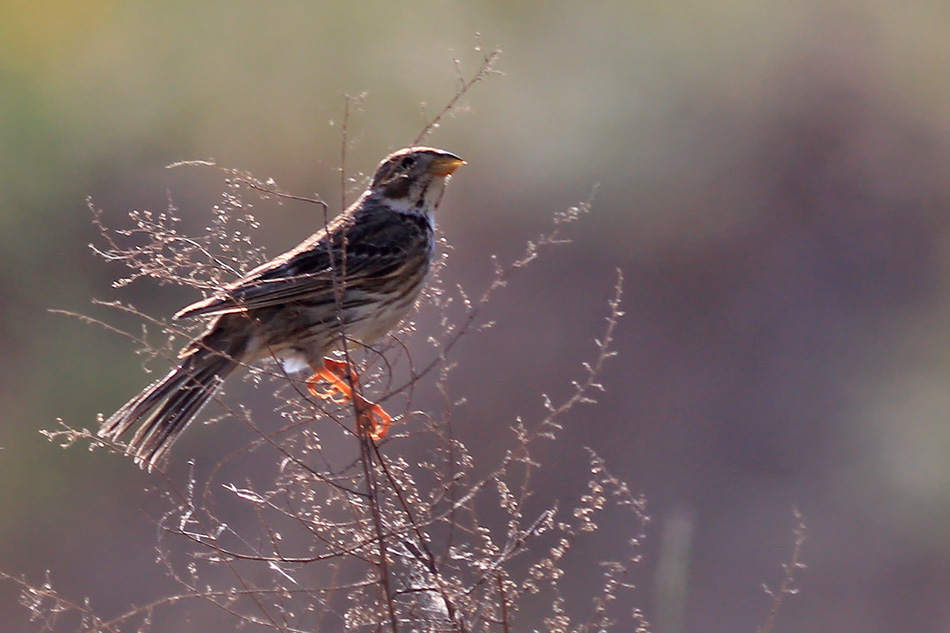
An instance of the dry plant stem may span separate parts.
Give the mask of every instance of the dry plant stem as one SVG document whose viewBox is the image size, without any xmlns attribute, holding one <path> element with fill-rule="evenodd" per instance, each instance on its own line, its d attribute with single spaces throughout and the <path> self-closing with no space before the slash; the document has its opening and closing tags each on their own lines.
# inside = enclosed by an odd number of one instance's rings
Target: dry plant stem
<svg viewBox="0 0 950 633">
<path fill-rule="evenodd" d="M 555 226 L 549 233 L 543 234 L 535 241 L 529 241 L 522 255 L 504 267 L 495 260 L 495 276 L 474 305 L 459 287 L 458 289 L 466 307 L 466 314 L 461 325 L 447 332 L 446 342 L 439 348 L 439 355 L 422 368 L 418 373 L 414 373 L 409 381 L 392 390 L 391 394 L 400 393 L 438 367 L 446 367 L 448 354 L 476 322 L 482 311 L 498 290 L 506 287 L 512 274 L 534 261 L 544 249 L 553 246 L 562 245 L 570 242 L 561 237 L 563 226 L 572 223 L 592 209 L 593 191 L 588 200 L 559 213 L 555 218 Z M 385 395 L 378 400 L 383 403 L 390 395 Z M 623 314 L 618 312 L 618 318 Z"/>
<path fill-rule="evenodd" d="M 87 206 L 93 214 L 93 223 L 107 242 L 110 248 L 104 251 L 90 244 L 92 251 L 107 261 L 121 261 L 126 257 L 122 250 L 115 242 L 110 232 L 103 224 L 101 219 L 102 211 L 93 207 L 91 199 L 87 198 Z M 178 241 L 194 248 L 212 263 L 236 276 L 241 275 L 238 271 L 222 259 L 213 254 L 204 246 L 193 239 L 179 235 L 175 237 Z M 139 271 L 144 275 L 156 276 L 157 271 L 161 269 L 157 267 L 156 271 L 148 271 L 144 269 Z M 208 284 L 208 290 L 214 287 Z"/>
<path fill-rule="evenodd" d="M 588 377 L 583 381 L 575 382 L 575 392 L 559 406 L 549 405 L 549 413 L 533 432 L 522 431 L 519 437 L 520 449 L 510 453 L 496 470 L 483 480 L 471 486 L 462 499 L 453 502 L 449 511 L 444 514 L 433 516 L 430 524 L 451 516 L 455 511 L 466 506 L 471 499 L 491 481 L 500 481 L 509 466 L 517 460 L 529 465 L 528 446 L 543 437 L 553 438 L 554 431 L 560 427 L 556 421 L 577 404 L 594 402 L 588 395 L 589 391 L 602 389 L 596 378 L 603 368 L 604 362 L 615 354 L 610 349 L 616 324 L 622 314 L 619 308 L 622 291 L 622 277 L 618 270 L 618 279 L 615 289 L 615 296 L 609 303 L 611 311 L 607 319 L 608 325 L 602 340 L 597 341 L 599 352 L 594 364 L 584 364 Z M 546 511 L 528 528 L 513 535 L 500 551 L 496 559 L 485 565 L 481 574 L 464 591 L 465 595 L 470 595 L 489 579 L 499 580 L 498 571 L 509 561 L 527 546 L 528 540 L 545 529 L 553 516 L 553 511 Z M 525 479 L 519 505 L 523 505 L 528 495 L 529 480 Z M 507 600 L 503 608 L 507 610 Z"/>
<path fill-rule="evenodd" d="M 499 597 L 501 608 L 501 619 L 504 633 L 509 633 L 508 602 L 504 586 L 504 581 L 501 574 L 496 574 L 496 578 L 498 586 Z"/>
<path fill-rule="evenodd" d="M 389 555 L 381 510 L 378 503 L 379 495 L 378 483 L 373 462 L 373 452 L 374 446 L 369 438 L 364 435 L 360 437 L 360 454 L 370 507 L 370 512 L 373 522 L 373 527 L 376 538 L 379 559 L 378 563 L 379 583 L 387 609 L 391 627 L 393 633 L 398 631 L 394 597 L 390 582 Z"/>
<path fill-rule="evenodd" d="M 355 372 L 348 371 L 353 365 L 350 355 L 349 346 L 349 340 L 344 325 L 344 316 L 342 312 L 343 300 L 345 293 L 345 282 L 347 266 L 348 235 L 345 231 L 340 249 L 341 257 L 338 269 L 334 258 L 330 258 L 330 270 L 332 286 L 334 290 L 337 322 L 340 326 L 343 362 L 347 369 L 344 373 L 349 389 L 344 389 L 342 393 L 349 392 L 348 398 L 353 404 L 354 415 L 357 422 L 356 434 L 361 435 L 361 428 L 364 415 L 359 404 L 367 402 L 362 396 L 360 382 L 356 379 Z M 347 95 L 345 103 L 345 110 L 341 151 L 341 208 L 346 208 L 345 185 L 346 176 L 345 163 L 348 142 L 347 139 L 351 99 Z M 328 209 L 323 207 L 323 218 L 324 230 L 328 230 L 330 222 Z M 346 387 L 342 383 L 338 383 L 342 387 Z M 372 405 L 381 410 L 378 405 Z M 390 417 L 384 412 L 385 417 Z M 316 391 L 310 390 L 316 395 Z"/>
<path fill-rule="evenodd" d="M 523 462 L 526 466 L 525 477 L 522 482 L 520 502 L 524 502 L 528 496 L 530 484 L 531 461 L 527 460 L 529 446 L 541 438 L 553 439 L 553 435 L 560 427 L 558 420 L 578 404 L 591 404 L 595 402 L 588 394 L 592 391 L 603 391 L 604 389 L 598 379 L 607 360 L 617 354 L 611 349 L 616 326 L 623 314 L 620 308 L 623 289 L 623 273 L 618 269 L 614 296 L 608 303 L 610 310 L 607 320 L 607 326 L 602 337 L 594 342 L 599 350 L 593 364 L 583 362 L 586 375 L 583 381 L 571 381 L 575 388 L 565 401 L 555 406 L 545 397 L 545 405 L 548 411 L 547 415 L 530 431 L 520 423 L 516 427 L 519 445 L 517 449 L 508 452 L 503 460 L 490 475 L 472 487 L 469 493 L 454 505 L 466 502 L 485 485 L 500 478 L 507 467 L 516 462 Z"/>
<path fill-rule="evenodd" d="M 428 539 L 423 532 L 423 528 L 431 526 L 419 520 L 414 514 L 401 486 L 397 481 L 376 444 L 372 444 L 373 453 L 381 470 L 386 476 L 390 491 L 397 500 L 402 511 L 408 519 L 407 523 L 408 529 L 404 530 L 404 534 L 411 531 L 416 538 L 413 549 L 409 549 L 432 574 L 433 580 L 439 585 L 435 588 L 445 606 L 450 621 L 456 623 L 460 631 L 467 631 L 464 623 L 457 613 L 448 590 L 444 585 L 442 575 L 438 573 L 436 559 L 428 543 Z M 402 536 L 399 532 L 394 531 L 391 536 L 395 537 Z"/>
<path fill-rule="evenodd" d="M 238 612 L 228 607 L 226 602 L 230 595 L 217 593 L 211 595 L 207 592 L 196 588 L 193 583 L 184 578 L 177 572 L 165 553 L 158 549 L 158 554 L 170 576 L 191 592 L 196 592 L 204 599 L 225 611 L 231 615 L 247 623 L 268 625 L 276 629 L 281 628 L 263 603 L 262 598 L 264 594 L 259 588 L 251 586 L 241 573 L 236 568 L 233 560 L 223 559 L 231 574 L 241 586 L 241 590 L 253 603 L 264 619 L 255 618 Z M 181 521 L 182 531 L 186 520 L 203 520 L 194 505 L 194 478 L 192 473 L 188 480 L 187 496 L 184 501 L 188 509 Z M 201 526 L 204 533 L 210 535 L 215 533 L 206 525 Z M 157 528 L 162 529 L 161 523 Z"/>
<path fill-rule="evenodd" d="M 305 587 L 299 588 L 292 588 L 284 586 L 278 586 L 271 588 L 252 587 L 240 592 L 236 592 L 230 589 L 222 592 L 210 592 L 206 590 L 198 591 L 194 596 L 207 600 L 221 609 L 246 623 L 261 625 L 266 625 L 265 621 L 258 618 L 235 611 L 227 605 L 226 600 L 237 595 L 252 598 L 259 609 L 266 616 L 267 620 L 273 620 L 259 598 L 303 595 L 309 597 L 315 594 L 358 589 L 367 585 L 365 583 L 347 584 L 338 584 L 334 583 L 326 588 Z M 170 575 L 185 586 L 191 588 L 188 582 L 177 574 L 170 563 L 165 563 L 168 567 Z M 275 627 L 268 626 L 267 628 L 275 628 L 281 631 L 301 631 L 310 630 L 292 627 L 285 622 L 283 626 Z M 239 572 L 235 571 L 235 575 L 243 582 Z M 280 609 L 276 610 L 281 613 Z"/>
<path fill-rule="evenodd" d="M 47 583 L 41 588 L 29 583 L 24 579 L 0 572 L 0 579 L 10 581 L 20 586 L 24 593 L 34 596 L 37 600 L 48 599 L 57 604 L 50 612 L 58 614 L 70 610 L 80 613 L 87 626 L 82 630 L 99 632 L 120 633 L 124 624 L 136 618 L 148 616 L 161 607 L 170 606 L 179 602 L 192 599 L 225 599 L 234 595 L 249 596 L 253 594 L 264 594 L 268 591 L 260 589 L 244 590 L 229 589 L 222 591 L 210 591 L 206 589 L 198 589 L 161 598 L 131 610 L 111 620 L 101 620 L 87 603 L 81 604 L 65 599 Z M 263 623 L 230 611 L 234 615 L 250 623 L 259 624 Z M 283 627 L 283 631 L 296 631 L 296 629 Z M 52 631 L 56 628 L 51 625 L 44 630 Z M 226 610 L 226 605 L 215 603 Z M 278 591 L 288 591 L 282 588 Z M 310 633 L 301 630 L 300 633 Z"/>
<path fill-rule="evenodd" d="M 348 138 L 350 117 L 353 108 L 361 106 L 366 97 L 366 93 L 362 93 L 356 97 L 349 95 L 344 95 L 344 111 L 341 129 L 340 164 L 339 170 L 340 176 L 340 183 L 341 209 L 347 208 L 346 188 L 347 174 L 347 156 L 349 148 L 349 142 Z"/>
<path fill-rule="evenodd" d="M 310 197 L 291 194 L 280 190 L 274 185 L 265 184 L 248 172 L 220 165 L 214 161 L 204 160 L 190 160 L 171 163 L 166 167 L 170 169 L 185 166 L 202 166 L 213 167 L 221 171 L 252 189 L 260 193 L 265 197 L 270 196 L 284 200 L 289 200 L 318 205 L 327 211 L 328 207 L 327 203 L 318 197 Z M 101 230 L 108 230 L 97 224 Z M 235 270 L 235 275 L 239 276 L 239 272 Z"/>
<path fill-rule="evenodd" d="M 798 594 L 798 590 L 795 586 L 795 573 L 800 570 L 805 569 L 806 565 L 802 562 L 801 557 L 805 540 L 805 526 L 801 512 L 797 508 L 793 508 L 793 515 L 796 521 L 796 525 L 793 532 L 795 538 L 790 561 L 782 565 L 783 573 L 783 578 L 778 588 L 774 590 L 763 584 L 764 591 L 771 597 L 771 607 L 765 623 L 757 629 L 757 633 L 771 633 L 786 596 Z"/>
<path fill-rule="evenodd" d="M 47 631 L 54 631 L 58 620 L 61 615 L 71 610 L 81 615 L 83 621 L 96 631 L 104 631 L 110 633 L 119 633 L 115 623 L 99 619 L 87 602 L 81 604 L 65 599 L 53 589 L 49 579 L 41 586 L 36 586 L 29 583 L 23 578 L 14 577 L 4 572 L 0 572 L 0 579 L 9 581 L 19 586 L 22 592 L 20 602 L 32 611 L 34 620 L 41 618 L 40 609 L 46 599 L 55 605 L 47 608 L 45 613 L 43 628 Z"/>
<path fill-rule="evenodd" d="M 341 129 L 340 164 L 339 172 L 340 176 L 340 208 L 343 209 L 347 208 L 346 190 L 347 158 L 348 149 L 349 149 L 348 135 L 351 101 L 350 95 L 344 95 L 344 114 Z"/>
<path fill-rule="evenodd" d="M 500 48 L 495 48 L 483 57 L 482 63 L 476 72 L 470 78 L 466 79 L 461 69 L 460 59 L 453 58 L 459 84 L 456 93 L 437 115 L 429 122 L 425 126 L 418 136 L 413 140 L 412 145 L 417 145 L 423 141 L 432 130 L 436 128 L 447 114 L 455 110 L 459 101 L 474 85 L 485 77 L 496 72 L 494 66 L 501 54 Z"/>
</svg>

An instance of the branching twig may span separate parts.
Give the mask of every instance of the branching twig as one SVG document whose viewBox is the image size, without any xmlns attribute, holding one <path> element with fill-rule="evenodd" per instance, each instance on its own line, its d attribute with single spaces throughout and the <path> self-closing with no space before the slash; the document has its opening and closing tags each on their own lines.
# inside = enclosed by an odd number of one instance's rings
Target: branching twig
<svg viewBox="0 0 950 633">
<path fill-rule="evenodd" d="M 795 507 L 793 513 L 796 523 L 793 533 L 795 537 L 791 557 L 788 563 L 782 564 L 783 578 L 778 588 L 773 590 L 767 585 L 763 585 L 764 592 L 771 597 L 771 606 L 765 623 L 757 629 L 757 633 L 771 633 L 786 596 L 796 595 L 799 591 L 795 586 L 795 575 L 798 571 L 807 568 L 801 559 L 805 537 L 805 525 L 801 512 Z"/>
<path fill-rule="evenodd" d="M 413 140 L 412 145 L 419 145 L 434 129 L 438 128 L 444 117 L 455 110 L 460 99 L 477 83 L 489 75 L 499 73 L 494 67 L 501 54 L 501 48 L 494 48 L 483 56 L 482 63 L 472 77 L 466 78 L 461 68 L 461 63 L 457 58 L 453 58 L 459 84 L 455 94 L 449 101 L 436 115 L 432 120 L 427 122 L 417 137 Z M 477 52 L 481 50 L 481 42 L 476 47 Z"/>
</svg>

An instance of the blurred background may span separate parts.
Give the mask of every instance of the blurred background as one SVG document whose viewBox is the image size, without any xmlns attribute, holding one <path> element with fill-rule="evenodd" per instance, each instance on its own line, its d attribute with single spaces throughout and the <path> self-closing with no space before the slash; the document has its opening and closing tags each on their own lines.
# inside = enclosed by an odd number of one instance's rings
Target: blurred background
<svg viewBox="0 0 950 633">
<path fill-rule="evenodd" d="M 540 411 L 540 393 L 565 394 L 595 347 L 618 266 L 625 272 L 625 311 L 600 404 L 572 412 L 559 444 L 541 456 L 549 469 L 538 496 L 568 500 L 583 490 L 587 445 L 649 502 L 651 519 L 639 578 L 641 607 L 656 621 L 655 572 L 663 539 L 686 521 L 688 570 L 681 629 L 668 618 L 667 631 L 753 631 L 769 610 L 762 583 L 777 584 L 792 545 L 793 507 L 801 509 L 808 529 L 799 595 L 787 601 L 777 631 L 950 631 L 950 20 L 950 4 L 932 1 L 523 3 L 91 2 L 3 0 L 0 11 L 0 570 L 41 583 L 46 569 L 64 596 L 91 601 L 106 618 L 171 586 L 155 563 L 150 487 L 158 482 L 119 457 L 54 446 L 38 433 L 59 418 L 91 428 L 96 412 L 110 413 L 149 381 L 131 342 L 47 310 L 60 308 L 109 317 L 91 298 L 127 300 L 160 317 L 172 313 L 195 294 L 145 281 L 117 291 L 109 286 L 124 270 L 95 258 L 87 195 L 118 226 L 131 209 L 165 209 L 170 198 L 198 231 L 221 194 L 221 179 L 193 170 L 165 170 L 174 160 L 209 159 L 274 180 L 294 193 L 339 201 L 340 124 L 344 94 L 368 94 L 350 121 L 349 169 L 369 172 L 387 152 L 411 142 L 423 125 L 419 102 L 434 113 L 455 93 L 454 55 L 469 74 L 492 47 L 502 47 L 499 70 L 463 99 L 470 112 L 447 119 L 429 140 L 469 160 L 450 186 L 438 222 L 454 249 L 445 281 L 477 291 L 491 277 L 490 253 L 509 259 L 548 225 L 551 214 L 596 194 L 593 212 L 569 232 L 573 240 L 514 278 L 485 315 L 499 324 L 460 345 L 452 388 L 469 399 L 454 421 L 475 452 L 521 414 L 529 419 Z M 259 241 L 272 255 L 295 244 L 317 226 L 311 209 L 271 205 L 258 208 Z M 176 447 L 174 458 L 214 461 L 235 447 L 219 426 L 192 430 Z M 0 620 L 5 630 L 31 630 L 13 585 L 0 585 Z M 633 527 L 607 524 L 588 556 L 603 559 Z"/>
</svg>

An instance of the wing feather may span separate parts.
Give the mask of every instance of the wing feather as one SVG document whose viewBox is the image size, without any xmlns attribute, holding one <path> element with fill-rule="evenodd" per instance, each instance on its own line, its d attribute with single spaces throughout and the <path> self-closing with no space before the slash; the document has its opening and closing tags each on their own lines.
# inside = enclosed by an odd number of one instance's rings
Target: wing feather
<svg viewBox="0 0 950 633">
<path fill-rule="evenodd" d="M 296 302 L 316 305 L 334 302 L 334 267 L 331 263 L 329 246 L 332 240 L 334 252 L 339 253 L 346 243 L 346 257 L 335 262 L 335 270 L 344 274 L 344 288 L 357 288 L 375 285 L 371 281 L 394 277 L 407 263 L 407 253 L 429 228 L 415 216 L 398 214 L 402 221 L 393 221 L 393 211 L 381 211 L 377 205 L 363 204 L 358 220 L 345 214 L 332 223 L 328 230 L 320 231 L 293 249 L 248 273 L 212 296 L 183 308 L 174 317 L 179 318 L 215 315 L 252 310 Z M 345 293 L 344 304 L 368 302 L 363 293 Z"/>
</svg>

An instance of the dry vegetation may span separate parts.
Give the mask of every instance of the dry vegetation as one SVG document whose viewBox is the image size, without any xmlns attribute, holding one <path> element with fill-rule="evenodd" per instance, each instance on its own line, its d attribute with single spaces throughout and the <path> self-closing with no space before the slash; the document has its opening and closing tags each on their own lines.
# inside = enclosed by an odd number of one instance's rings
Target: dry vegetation
<svg viewBox="0 0 950 633">
<path fill-rule="evenodd" d="M 460 339 L 485 326 L 481 311 L 519 271 L 565 243 L 565 231 L 591 208 L 589 201 L 555 213 L 551 229 L 527 243 L 523 255 L 506 264 L 492 259 L 493 280 L 478 293 L 450 287 L 450 264 L 445 247 L 421 309 L 438 315 L 439 332 L 417 332 L 411 322 L 376 348 L 347 352 L 363 378 L 363 391 L 399 417 L 389 437 L 380 444 L 354 433 L 353 406 L 311 398 L 299 377 L 285 375 L 273 366 L 251 367 L 245 375 L 261 389 L 273 391 L 280 406 L 265 417 L 224 396 L 212 405 L 220 434 L 239 423 L 251 430 L 254 439 L 209 470 L 196 468 L 183 484 L 168 477 L 159 486 L 166 510 L 158 517 L 158 559 L 179 590 L 118 614 L 98 614 L 93 603 L 59 594 L 49 579 L 40 584 L 12 576 L 37 630 L 98 632 L 184 630 L 200 611 L 217 623 L 215 630 L 336 631 L 645 631 L 649 628 L 628 574 L 640 560 L 640 545 L 648 522 L 644 499 L 613 475 L 600 457 L 590 450 L 586 495 L 562 505 L 534 495 L 534 479 L 544 464 L 536 457 L 538 445 L 558 442 L 563 417 L 577 406 L 594 404 L 603 370 L 612 355 L 613 334 L 621 315 L 622 275 L 618 272 L 614 295 L 605 299 L 605 325 L 586 362 L 577 361 L 570 394 L 559 402 L 543 396 L 546 411 L 538 420 L 513 420 L 501 458 L 493 462 L 471 451 L 453 432 L 454 391 L 452 350 Z M 326 219 L 328 206 L 319 200 L 293 196 L 244 172 L 212 166 L 223 173 L 226 187 L 206 229 L 196 236 L 183 233 L 174 203 L 162 212 L 132 211 L 130 228 L 114 229 L 90 203 L 101 238 L 95 253 L 127 267 L 119 287 L 141 278 L 210 292 L 266 259 L 254 242 L 254 205 L 295 200 L 313 204 Z M 581 542 L 597 538 L 603 516 L 620 513 L 630 530 L 627 542 L 613 543 L 614 558 L 590 563 L 602 579 L 582 606 L 564 598 L 578 591 L 562 563 Z M 153 318 L 126 304 L 109 303 L 112 308 L 138 316 L 141 330 L 125 333 L 149 359 L 173 359 L 178 348 L 201 327 Z M 417 143 L 455 111 L 461 97 L 493 71 L 499 51 L 489 52 L 474 75 L 459 74 L 458 94 L 421 130 Z M 105 444 L 91 431 L 62 423 L 46 435 L 65 446 L 79 444 L 122 452 L 122 444 Z M 412 410 L 415 387 L 435 383 L 445 402 L 440 412 Z M 783 597 L 792 591 L 793 574 L 799 567 L 800 538 L 769 618 L 761 631 L 770 631 Z M 347 191 L 345 136 L 341 156 L 341 190 Z M 345 133 L 355 101 L 347 99 L 342 128 Z M 91 317 L 79 317 L 119 332 L 118 328 Z M 427 459 L 406 460 L 408 450 Z"/>
</svg>

